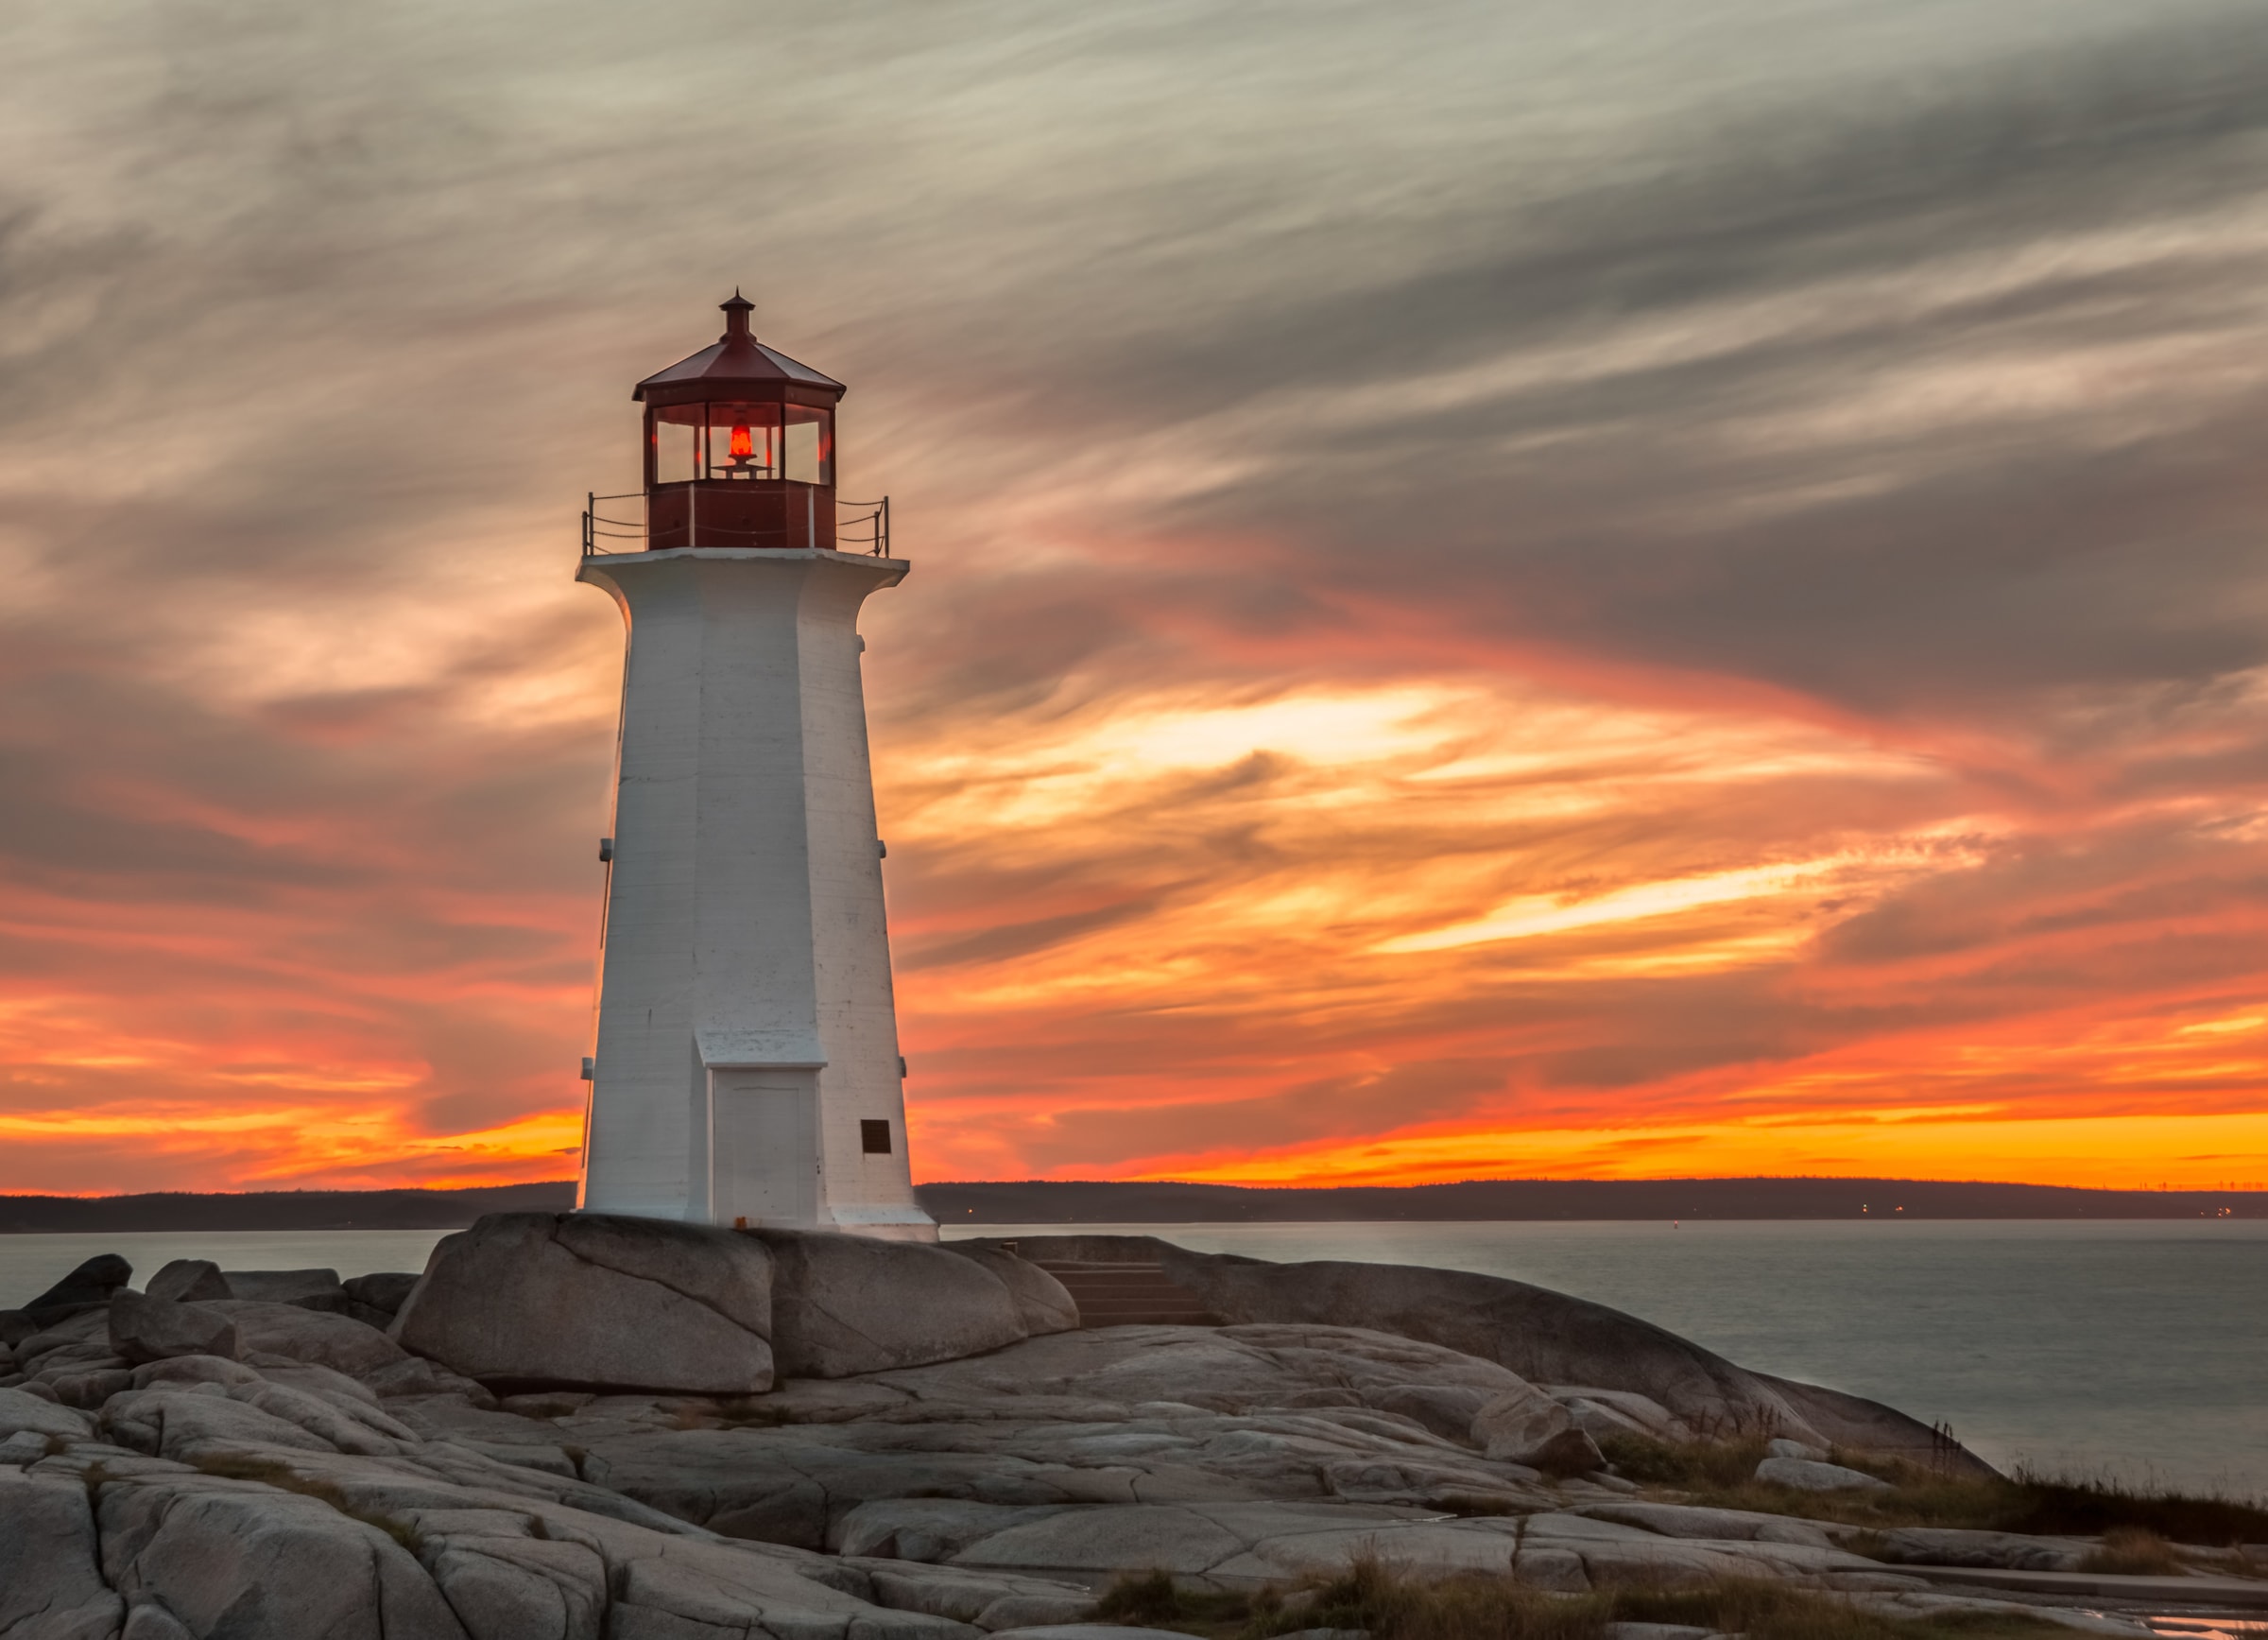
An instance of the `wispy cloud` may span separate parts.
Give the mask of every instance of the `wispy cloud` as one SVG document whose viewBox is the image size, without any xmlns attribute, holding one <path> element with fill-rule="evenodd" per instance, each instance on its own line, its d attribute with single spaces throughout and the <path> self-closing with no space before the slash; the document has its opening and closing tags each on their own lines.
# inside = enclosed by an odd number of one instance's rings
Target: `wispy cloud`
<svg viewBox="0 0 2268 1640">
<path fill-rule="evenodd" d="M 2268 231 L 2256 167 L 2268 119 L 2268 29 L 2241 0 L 1940 0 L 1811 7 L 1168 4 L 1111 14 L 1005 0 L 943 9 L 876 0 L 807 14 L 697 0 L 664 16 L 595 6 L 322 9 L 190 3 L 10 15 L 9 175 L 0 187 L 0 1153 L 5 1188 L 552 1176 L 576 1140 L 620 632 L 614 610 L 571 581 L 574 511 L 635 471 L 628 383 L 703 340 L 723 290 L 749 285 L 765 335 L 848 380 L 845 483 L 892 494 L 913 577 L 868 610 L 868 664 L 919 1169 L 929 1176 L 1452 1177 L 1461 1172 L 1917 1171 L 2123 1183 L 2198 1177 L 2260 1151 L 2268 640 L 2254 431 L 2268 413 Z"/>
</svg>

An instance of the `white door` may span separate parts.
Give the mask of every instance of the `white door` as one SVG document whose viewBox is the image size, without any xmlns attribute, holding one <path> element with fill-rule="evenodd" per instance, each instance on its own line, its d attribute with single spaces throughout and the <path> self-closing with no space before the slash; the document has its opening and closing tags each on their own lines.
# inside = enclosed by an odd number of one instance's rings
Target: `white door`
<svg viewBox="0 0 2268 1640">
<path fill-rule="evenodd" d="M 819 1158 L 815 1073 L 718 1070 L 711 1072 L 713 1201 L 714 1222 L 729 1227 L 745 1218 L 748 1226 L 810 1227 L 817 1220 Z"/>
</svg>

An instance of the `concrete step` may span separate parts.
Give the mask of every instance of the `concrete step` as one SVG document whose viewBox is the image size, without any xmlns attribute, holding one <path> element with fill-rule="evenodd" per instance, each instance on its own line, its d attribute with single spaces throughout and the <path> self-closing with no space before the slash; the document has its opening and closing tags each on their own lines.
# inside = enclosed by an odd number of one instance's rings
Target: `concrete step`
<svg viewBox="0 0 2268 1640">
<path fill-rule="evenodd" d="M 1149 1324 L 1218 1326 L 1222 1319 L 1209 1311 L 1197 1296 L 1170 1278 L 1160 1265 L 1036 1260 L 1063 1285 L 1079 1309 L 1082 1326 Z"/>
</svg>

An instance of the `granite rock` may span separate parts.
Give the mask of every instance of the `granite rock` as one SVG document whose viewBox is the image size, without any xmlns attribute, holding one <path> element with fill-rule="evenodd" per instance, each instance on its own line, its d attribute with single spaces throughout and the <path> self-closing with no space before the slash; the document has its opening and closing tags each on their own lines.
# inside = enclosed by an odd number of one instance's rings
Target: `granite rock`
<svg viewBox="0 0 2268 1640">
<path fill-rule="evenodd" d="M 1074 1329 L 1082 1325 L 1077 1305 L 1062 1284 L 1041 1267 L 1003 1249 L 971 1242 L 946 1242 L 938 1244 L 942 1251 L 971 1260 L 999 1279 L 1015 1300 L 1018 1316 L 1026 1335 L 1036 1337 Z"/>
<path fill-rule="evenodd" d="M 350 1302 L 391 1316 L 397 1314 L 421 1277 L 415 1272 L 374 1272 L 348 1279 L 343 1285 Z"/>
<path fill-rule="evenodd" d="M 227 1315 L 204 1303 L 174 1302 L 124 1290 L 112 1297 L 108 1309 L 108 1333 L 113 1351 L 135 1367 L 176 1356 L 214 1356 L 232 1359 L 240 1352 L 236 1326 Z"/>
<path fill-rule="evenodd" d="M 206 1305 L 227 1317 L 236 1328 L 240 1358 L 256 1366 L 267 1362 L 318 1364 L 358 1378 L 378 1372 L 405 1359 L 405 1352 L 385 1333 L 346 1316 L 287 1304 L 244 1300 L 223 1300 Z"/>
<path fill-rule="evenodd" d="M 968 1357 L 1015 1343 L 1030 1336 L 1022 1312 L 1033 1298 L 1021 1299 L 987 1263 L 933 1246 L 843 1234 L 758 1231 L 773 1256 L 771 1343 L 781 1376 L 833 1378 Z"/>
<path fill-rule="evenodd" d="M 1599 1471 L 1605 1461 L 1596 1443 L 1560 1402 L 1531 1385 L 1520 1385 L 1502 1391 L 1475 1414 L 1470 1428 L 1471 1439 L 1491 1458 L 1528 1465 L 1549 1474 L 1571 1475 Z"/>
<path fill-rule="evenodd" d="M 217 1266 L 211 1261 L 198 1259 L 177 1259 L 162 1268 L 146 1286 L 146 1294 L 150 1299 L 180 1303 L 244 1296 L 233 1292 Z"/>
<path fill-rule="evenodd" d="M 96 1524 L 87 1487 L 73 1476 L 0 1469 L 0 1634 L 43 1640 L 107 1640 L 117 1632 L 125 1604 L 102 1576 Z"/>
<path fill-rule="evenodd" d="M 468 1640 L 465 1629 L 416 1558 L 382 1527 L 354 1518 L 322 1498 L 198 1476 L 103 1487 L 99 1509 L 105 1572 L 120 1594 L 158 1600 L 194 1634 L 225 1634 L 244 1640 L 301 1640 L 313 1635 L 375 1640 Z"/>
<path fill-rule="evenodd" d="M 211 1355 L 190 1355 L 156 1360 L 134 1369 L 129 1387 L 139 1390 L 162 1383 L 215 1383 L 225 1387 L 240 1384 L 255 1384 L 268 1381 L 264 1373 L 232 1358 Z"/>
<path fill-rule="evenodd" d="M 1569 1593 L 1629 1582 L 1672 1588 L 1731 1576 L 1847 1591 L 1914 1615 L 1943 1600 L 1884 1562 L 2053 1568 L 2089 1547 L 2076 1541 L 1909 1528 L 1869 1536 L 1870 1560 L 1841 1547 L 1844 1528 L 1781 1515 L 1610 1495 L 1604 1481 L 1549 1478 L 1538 1441 L 1583 1439 L 1587 1416 L 1665 1435 L 1688 1426 L 1652 1393 L 1580 1376 L 1538 1386 L 1505 1364 L 1435 1341 L 1310 1321 L 1048 1331 L 988 1343 L 1010 1321 L 1025 1335 L 1040 1321 L 1014 1266 L 932 1250 L 922 1261 L 835 1258 L 835 1237 L 775 1235 L 782 1333 L 897 1360 L 941 1347 L 931 1321 L 874 1314 L 942 1270 L 984 1294 L 994 1327 L 969 1354 L 753 1390 L 565 1389 L 496 1397 L 345 1315 L 249 1300 L 113 1300 L 120 1316 L 208 1308 L 239 1331 L 238 1355 L 180 1354 L 124 1370 L 110 1365 L 109 1312 L 72 1317 L 27 1341 L 41 1376 L 0 1395 L 0 1634 L 98 1640 L 332 1635 L 340 1640 L 979 1640 L 984 1633 L 1131 1640 L 1128 1631 L 1091 1623 L 1094 1587 L 1117 1572 L 1152 1570 L 1234 1586 L 1323 1576 L 1376 1553 L 1420 1575 L 1484 1573 Z M 644 1242 L 601 1224 L 576 1264 L 670 1292 L 700 1315 L 719 1314 L 697 1283 L 744 1279 L 668 1232 Z M 95 1417 L 56 1404 L 57 1388 L 108 1375 L 120 1384 Z M 765 1242 L 740 1235 L 731 1244 L 773 1271 Z M 542 1218 L 544 1249 L 568 1237 L 555 1215 Z M 1695 1640 L 1644 1630 L 1614 1640 Z M 438 1289 L 427 1276 L 404 1319 Z M 1834 1469 L 1797 1456 L 1766 1462 Z"/>
<path fill-rule="evenodd" d="M 113 1293 L 129 1286 L 132 1270 L 129 1262 L 115 1254 L 100 1254 L 82 1263 L 59 1282 L 22 1306 L 24 1313 L 43 1325 L 50 1325 L 88 1307 L 107 1304 Z"/>
<path fill-rule="evenodd" d="M 1786 1435 L 1808 1442 L 1922 1457 L 1965 1473 L 1990 1476 L 1990 1467 L 1956 1446 L 1949 1446 L 1925 1424 L 1863 1398 L 1754 1372 L 1647 1321 L 1597 1303 L 1524 1283 L 1472 1272 L 1337 1261 L 1280 1264 L 1233 1255 L 1199 1253 L 1147 1235 L 1018 1235 L 1024 1257 L 1155 1261 L 1216 1314 L 1239 1323 L 1282 1322 L 1357 1327 L 1442 1345 L 1503 1366 L 1532 1384 L 1582 1386 L 1634 1392 L 1662 1407 L 1696 1433 Z"/>
<path fill-rule="evenodd" d="M 1824 1492 L 1864 1490 L 1889 1490 L 1888 1483 L 1863 1472 L 1833 1463 L 1789 1457 L 1767 1457 L 1758 1466 L 1754 1476 L 1758 1480 L 1807 1492 Z"/>
<path fill-rule="evenodd" d="M 231 1298 L 271 1303 L 278 1303 L 334 1313 L 346 1313 L 350 1295 L 334 1269 L 310 1269 L 293 1270 L 221 1271 Z"/>
<path fill-rule="evenodd" d="M 1940 1565 L 2064 1572 L 2076 1572 L 2099 1546 L 2090 1540 L 2070 1537 L 2037 1536 L 1977 1529 L 1935 1528 L 1899 1528 L 1874 1533 L 1868 1550 L 1870 1557 L 1890 1564 Z"/>
<path fill-rule="evenodd" d="M 129 1608 L 118 1640 L 199 1640 L 162 1605 L 153 1600 L 146 1600 Z"/>
<path fill-rule="evenodd" d="M 0 1390 L 0 1438 L 23 1431 L 81 1440 L 92 1434 L 93 1422 L 83 1413 L 23 1389 Z"/>
<path fill-rule="evenodd" d="M 771 1258 L 763 1243 L 748 1234 L 691 1224 L 606 1216 L 521 1213 L 490 1216 L 437 1246 L 427 1270 L 400 1310 L 391 1334 L 404 1347 L 474 1380 L 511 1388 L 558 1387 L 736 1395 L 767 1390 L 773 1382 Z"/>
</svg>

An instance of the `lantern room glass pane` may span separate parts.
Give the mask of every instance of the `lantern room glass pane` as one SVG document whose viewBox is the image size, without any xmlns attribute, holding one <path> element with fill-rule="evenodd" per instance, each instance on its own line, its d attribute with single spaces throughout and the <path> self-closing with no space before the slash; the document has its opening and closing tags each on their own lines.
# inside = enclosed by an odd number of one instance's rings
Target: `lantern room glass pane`
<svg viewBox="0 0 2268 1640">
<path fill-rule="evenodd" d="M 707 406 L 708 476 L 713 479 L 776 479 L 780 477 L 780 406 L 773 404 L 744 404 L 721 403 Z"/>
<path fill-rule="evenodd" d="M 699 476 L 699 440 L 705 406 L 695 405 L 657 406 L 651 415 L 654 444 L 654 482 L 661 484 L 690 482 Z"/>
<path fill-rule="evenodd" d="M 791 405 L 785 406 L 785 477 L 791 481 L 830 486 L 833 485 L 832 412 L 828 409 Z"/>
</svg>

